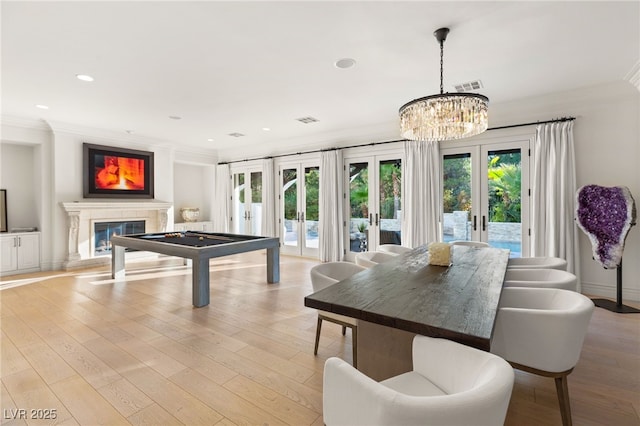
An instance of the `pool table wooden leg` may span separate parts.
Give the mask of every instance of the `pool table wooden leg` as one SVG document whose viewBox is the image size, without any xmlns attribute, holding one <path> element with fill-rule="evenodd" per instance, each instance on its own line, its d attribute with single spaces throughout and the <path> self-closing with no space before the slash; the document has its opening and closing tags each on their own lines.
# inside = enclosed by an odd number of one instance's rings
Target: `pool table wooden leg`
<svg viewBox="0 0 640 426">
<path fill-rule="evenodd" d="M 121 280 L 125 278 L 125 246 L 112 245 L 112 263 L 111 261 L 112 274 L 111 275 L 113 279 L 117 279 Z"/>
<path fill-rule="evenodd" d="M 209 258 L 194 258 L 192 261 L 192 302 L 195 307 L 202 307 L 208 305 L 210 301 L 210 291 L 209 262 Z"/>
<path fill-rule="evenodd" d="M 272 248 L 267 248 L 267 279 L 268 283 L 278 283 L 280 279 L 279 262 L 279 247 Z"/>
</svg>

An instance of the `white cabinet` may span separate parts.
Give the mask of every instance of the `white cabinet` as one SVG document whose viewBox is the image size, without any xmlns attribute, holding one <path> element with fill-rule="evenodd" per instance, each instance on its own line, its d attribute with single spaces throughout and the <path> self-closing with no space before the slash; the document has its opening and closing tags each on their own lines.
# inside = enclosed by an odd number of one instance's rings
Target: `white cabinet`
<svg viewBox="0 0 640 426">
<path fill-rule="evenodd" d="M 205 221 L 201 222 L 192 222 L 174 223 L 174 231 L 178 232 L 191 231 L 195 231 L 212 232 L 213 226 L 212 221 Z"/>
<path fill-rule="evenodd" d="M 0 270 L 1 274 L 32 272 L 40 270 L 40 232 L 30 232 L 28 233 L 13 233 L 0 235 Z"/>
</svg>

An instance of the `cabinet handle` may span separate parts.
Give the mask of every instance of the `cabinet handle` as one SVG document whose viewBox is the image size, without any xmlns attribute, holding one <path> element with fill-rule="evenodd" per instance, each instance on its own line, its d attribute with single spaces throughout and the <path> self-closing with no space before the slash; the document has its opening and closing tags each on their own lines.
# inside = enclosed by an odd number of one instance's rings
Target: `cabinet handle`
<svg viewBox="0 0 640 426">
<path fill-rule="evenodd" d="M 18 247 L 22 246 L 21 245 L 21 237 L 17 237 L 18 243 Z"/>
<path fill-rule="evenodd" d="M 15 237 L 13 240 L 13 247 L 17 247 L 18 246 L 17 243 L 18 237 Z"/>
</svg>

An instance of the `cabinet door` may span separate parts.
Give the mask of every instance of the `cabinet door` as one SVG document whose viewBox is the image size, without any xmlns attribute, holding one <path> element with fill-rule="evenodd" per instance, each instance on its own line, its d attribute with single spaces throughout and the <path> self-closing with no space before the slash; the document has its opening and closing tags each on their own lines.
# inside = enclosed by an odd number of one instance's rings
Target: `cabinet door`
<svg viewBox="0 0 640 426">
<path fill-rule="evenodd" d="M 4 236 L 0 238 L 0 270 L 3 272 L 12 271 L 17 269 L 17 237 L 13 236 Z"/>
<path fill-rule="evenodd" d="M 18 269 L 23 269 L 40 268 L 40 252 L 39 235 L 35 234 L 33 235 L 21 235 L 17 237 L 18 241 Z"/>
</svg>

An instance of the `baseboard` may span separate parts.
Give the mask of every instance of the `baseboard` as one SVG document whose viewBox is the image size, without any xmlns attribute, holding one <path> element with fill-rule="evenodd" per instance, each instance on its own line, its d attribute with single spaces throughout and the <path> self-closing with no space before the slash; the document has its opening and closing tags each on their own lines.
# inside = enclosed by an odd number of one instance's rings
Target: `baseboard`
<svg viewBox="0 0 640 426">
<path fill-rule="evenodd" d="M 581 284 L 582 293 L 592 296 L 602 297 L 616 300 L 616 287 L 599 283 L 593 283 L 582 281 Z M 631 289 L 623 287 L 623 300 L 640 302 L 640 289 Z"/>
</svg>

